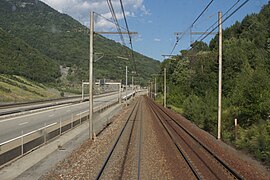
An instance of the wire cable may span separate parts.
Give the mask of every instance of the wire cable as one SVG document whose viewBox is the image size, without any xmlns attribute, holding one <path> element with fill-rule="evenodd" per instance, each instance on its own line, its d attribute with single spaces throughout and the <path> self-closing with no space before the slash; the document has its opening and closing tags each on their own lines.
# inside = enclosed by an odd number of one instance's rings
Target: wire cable
<svg viewBox="0 0 270 180">
<path fill-rule="evenodd" d="M 185 32 L 191 30 L 191 29 L 193 26 L 203 14 L 209 7 L 213 2 L 215 0 L 211 0 L 199 15 L 187 29 Z M 176 41 L 170 54 L 170 56 L 171 56 L 175 49 L 178 44 L 179 40 L 183 37 L 185 33 L 183 33 L 181 37 L 178 39 Z"/>
<path fill-rule="evenodd" d="M 135 74 L 137 74 L 136 62 L 135 61 L 134 51 L 133 47 L 132 40 L 129 29 L 126 16 L 122 0 L 120 0 L 121 7 L 125 23 L 127 31 L 128 31 L 129 40 L 131 48 L 132 52 L 131 50 L 132 59 L 134 64 Z"/>
<path fill-rule="evenodd" d="M 228 16 L 224 19 L 222 23 L 226 22 L 227 20 L 239 10 L 247 3 L 251 0 L 247 0 L 243 3 L 235 10 Z M 217 25 L 211 32 L 211 33 L 219 27 L 219 25 Z M 201 41 L 205 39 L 209 34 L 208 35 L 201 40 Z"/>
<path fill-rule="evenodd" d="M 247 3 L 251 0 L 247 0 L 244 2 L 239 6 L 230 14 L 221 22 L 223 23 L 227 21 L 227 20 L 239 10 Z M 200 40 L 199 38 L 195 41 L 202 41 L 207 37 L 215 30 L 219 27 L 219 24 L 209 32 L 202 38 Z M 224 16 L 223 14 L 222 18 Z M 235 6 L 234 4 L 233 7 Z M 230 10 L 232 9 L 231 7 Z"/>
<path fill-rule="evenodd" d="M 107 18 L 100 14 L 96 12 L 94 12 L 94 13 L 102 18 L 103 18 L 108 21 L 117 26 L 119 25 L 120 28 L 127 31 L 127 29 L 125 27 L 121 26 L 118 24 L 118 25 L 113 21 L 111 19 Z"/>
<path fill-rule="evenodd" d="M 231 6 L 222 16 L 222 18 L 228 14 L 240 1 L 241 0 L 239 0 Z M 219 19 L 214 23 L 205 31 L 206 33 L 202 34 L 197 40 L 203 37 L 208 31 L 216 25 L 219 21 Z"/>
<path fill-rule="evenodd" d="M 111 0 L 107 0 L 107 3 L 109 8 L 112 15 L 112 17 L 116 25 L 117 30 L 120 36 L 120 38 L 122 42 L 123 45 L 126 46 L 123 35 L 121 31 L 121 29 L 115 13 Z"/>
<path fill-rule="evenodd" d="M 192 28 L 193 26 L 198 20 L 202 15 L 208 8 L 213 2 L 215 0 L 211 0 L 208 4 L 200 14 L 194 21 L 191 26 Z"/>
</svg>

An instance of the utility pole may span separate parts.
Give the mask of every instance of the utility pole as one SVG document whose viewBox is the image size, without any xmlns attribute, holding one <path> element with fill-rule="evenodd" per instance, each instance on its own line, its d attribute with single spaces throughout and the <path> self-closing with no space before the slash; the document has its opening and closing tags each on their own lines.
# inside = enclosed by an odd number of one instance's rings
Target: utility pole
<svg viewBox="0 0 270 180">
<path fill-rule="evenodd" d="M 94 31 L 94 11 L 90 12 L 90 48 L 89 46 L 90 50 L 89 70 L 89 138 L 94 140 L 95 136 L 93 128 L 93 49 Z"/>
<path fill-rule="evenodd" d="M 133 77 L 132 75 L 132 92 L 134 90 Z"/>
<path fill-rule="evenodd" d="M 128 77 L 127 72 L 128 74 L 128 70 L 126 65 L 126 90 L 125 88 L 126 94 L 126 107 L 127 105 L 127 90 L 128 78 L 127 80 Z"/>
<path fill-rule="evenodd" d="M 154 97 L 156 101 L 156 86 L 157 88 L 156 83 L 156 76 L 155 79 L 155 96 Z"/>
<path fill-rule="evenodd" d="M 121 81 L 119 84 L 119 104 L 121 104 L 121 97 L 122 99 L 121 90 Z"/>
<path fill-rule="evenodd" d="M 221 137 L 221 122 L 222 106 L 222 12 L 220 12 L 218 13 L 219 23 L 219 76 L 218 93 L 218 138 L 220 141 Z"/>
<path fill-rule="evenodd" d="M 166 68 L 164 68 L 164 107 L 166 107 L 166 90 L 167 92 L 166 88 L 167 90 L 166 85 Z"/>
<path fill-rule="evenodd" d="M 130 34 L 128 35 L 139 34 L 136 32 L 120 32 L 122 33 L 116 32 L 94 32 L 94 12 L 90 12 L 90 34 L 89 32 L 90 39 L 89 46 L 90 44 L 89 50 L 90 48 L 89 61 L 89 138 L 93 139 L 95 138 L 95 134 L 93 128 L 93 57 L 94 53 L 93 53 L 94 35 L 94 33 L 97 34 Z M 126 86 L 127 84 L 127 79 L 126 81 Z M 127 67 L 126 68 L 127 70 Z"/>
<path fill-rule="evenodd" d="M 82 103 L 84 99 L 84 85 L 82 80 Z"/>
<path fill-rule="evenodd" d="M 134 89 L 134 85 L 133 76 L 132 77 L 132 92 L 133 94 Z M 132 94 L 132 98 L 132 100 L 134 96 Z"/>
<path fill-rule="evenodd" d="M 152 91 L 153 88 L 152 87 L 152 81 L 150 81 L 150 98 L 153 98 L 152 93 L 153 89 Z"/>
</svg>

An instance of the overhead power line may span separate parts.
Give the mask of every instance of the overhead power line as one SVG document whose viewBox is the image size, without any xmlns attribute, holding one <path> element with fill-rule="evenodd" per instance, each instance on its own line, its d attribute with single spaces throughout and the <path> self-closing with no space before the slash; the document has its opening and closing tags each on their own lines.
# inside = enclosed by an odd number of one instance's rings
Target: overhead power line
<svg viewBox="0 0 270 180">
<path fill-rule="evenodd" d="M 191 26 L 192 27 L 198 20 L 202 15 L 208 8 L 213 2 L 215 0 L 211 0 L 208 4 L 200 14 L 194 21 Z"/>
<path fill-rule="evenodd" d="M 230 14 L 224 19 L 222 23 L 226 22 L 227 20 L 239 10 L 247 3 L 251 0 L 247 0 L 245 1 L 239 6 Z M 214 28 L 209 32 L 202 38 L 200 40 L 199 38 L 195 41 L 202 41 L 207 37 L 220 26 L 218 25 L 216 26 L 214 27 L 216 28 Z M 237 4 L 235 4 L 225 13 L 227 13 Z M 225 14 L 222 16 L 223 17 Z"/>
<path fill-rule="evenodd" d="M 191 30 L 191 29 L 193 26 L 203 14 L 209 7 L 213 2 L 215 0 L 211 0 L 199 15 L 193 22 L 191 25 L 192 26 L 189 26 L 185 32 L 189 30 Z M 177 39 L 170 54 L 171 55 L 174 51 L 176 47 L 177 46 L 179 41 L 184 35 L 184 32 L 180 38 L 177 38 Z"/>
<path fill-rule="evenodd" d="M 123 14 L 124 19 L 127 30 L 129 33 L 129 29 L 126 17 L 124 7 L 122 1 L 123 0 L 120 0 L 121 7 Z M 129 36 L 130 44 L 132 45 L 131 37 L 130 33 Z"/>
<path fill-rule="evenodd" d="M 241 0 L 239 0 L 231 6 L 222 16 L 222 20 L 223 18 L 223 17 L 227 15 L 240 1 Z M 219 19 L 209 27 L 205 32 L 207 32 L 216 25 L 217 23 L 218 24 L 219 20 Z M 196 41 L 202 38 L 205 34 L 202 34 Z M 209 31 L 209 35 L 215 30 L 215 29 L 210 32 Z M 219 26 L 217 25 L 216 29 L 217 28 Z M 224 20 L 223 23 L 225 20 L 224 18 Z"/>
<path fill-rule="evenodd" d="M 108 18 L 107 18 L 100 14 L 96 12 L 94 12 L 94 13 L 102 18 L 103 18 L 108 21 L 122 29 L 126 31 L 128 30 L 124 27 L 120 25 L 115 23 L 115 22 Z"/>
<path fill-rule="evenodd" d="M 228 14 L 240 1 L 241 0 L 237 0 L 237 2 L 232 5 L 222 16 L 222 18 Z M 218 23 L 219 19 L 209 27 L 205 32 L 207 32 L 212 28 Z M 203 34 L 198 38 L 199 39 L 207 33 Z"/>
<path fill-rule="evenodd" d="M 130 32 L 129 29 L 126 16 L 122 0 L 120 0 L 121 7 L 125 23 L 127 31 L 128 31 L 129 39 L 129 41 L 131 48 L 132 52 L 131 50 L 132 59 L 134 64 L 135 73 L 137 74 L 137 71 L 135 59 L 133 46 L 132 41 L 131 34 L 129 32 Z"/>
<path fill-rule="evenodd" d="M 112 15 L 112 17 L 116 25 L 117 31 L 118 31 L 120 35 L 120 39 L 121 39 L 123 45 L 126 46 L 123 35 L 122 35 L 120 26 L 117 19 L 113 6 L 111 0 L 107 0 L 107 3 L 110 11 Z"/>
</svg>

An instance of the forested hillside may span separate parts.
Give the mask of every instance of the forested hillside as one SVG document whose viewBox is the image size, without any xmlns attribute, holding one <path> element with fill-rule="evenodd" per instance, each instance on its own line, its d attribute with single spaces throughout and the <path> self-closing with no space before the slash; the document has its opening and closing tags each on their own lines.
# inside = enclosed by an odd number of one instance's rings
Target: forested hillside
<svg viewBox="0 0 270 180">
<path fill-rule="evenodd" d="M 60 76 L 59 68 L 58 64 L 48 57 L 44 55 L 26 43 L 22 40 L 6 32 L 0 28 L 0 65 L 1 63 L 0 70 L 1 74 L 13 74 L 20 75 L 32 79 L 36 81 L 48 82 L 53 81 Z"/>
<path fill-rule="evenodd" d="M 43 59 L 37 58 L 36 61 L 47 59 L 51 59 L 49 66 L 57 64 L 66 67 L 70 67 L 68 79 L 71 83 L 79 83 L 83 80 L 88 79 L 89 44 L 88 29 L 77 21 L 65 14 L 62 14 L 40 1 L 36 0 L 0 0 L 0 27 L 13 37 L 17 37 L 13 41 L 20 39 L 43 55 Z M 104 57 L 99 61 L 94 64 L 94 68 L 95 78 L 120 79 L 124 79 L 125 70 L 125 65 L 129 66 L 130 71 L 134 71 L 134 67 L 131 59 L 128 61 L 118 59 L 117 56 L 127 57 L 127 50 L 130 55 L 130 49 L 129 49 L 114 41 L 110 40 L 95 34 L 94 52 L 104 54 Z M 140 77 L 141 83 L 146 83 L 149 75 L 158 72 L 160 62 L 136 53 L 135 54 L 135 58 L 137 65 L 138 73 Z M 1 60 L 6 62 L 5 66 L 9 69 L 13 68 L 12 74 L 20 74 L 14 63 L 13 59 L 6 59 L 4 58 Z M 3 57 L 10 56 L 3 51 L 1 55 Z M 32 58 L 26 58 L 25 61 L 33 62 Z M 35 79 L 35 73 L 33 73 L 31 79 Z M 2 71 L 1 69 L 0 73 L 9 73 L 6 71 Z M 54 73 L 59 76 L 60 71 Z M 37 79 L 41 82 L 44 82 L 43 79 Z M 31 70 L 26 68 L 24 71 Z"/>
<path fill-rule="evenodd" d="M 270 165 L 270 3 L 263 7 L 259 14 L 252 14 L 245 17 L 242 22 L 237 22 L 232 26 L 224 30 L 223 43 L 223 87 L 222 96 L 223 100 L 222 105 L 223 109 L 222 114 L 222 139 L 232 144 L 239 148 L 250 152 L 257 158 Z M 184 116 L 194 122 L 200 127 L 216 136 L 217 132 L 218 74 L 218 35 L 211 41 L 209 46 L 202 42 L 195 42 L 190 50 L 186 51 L 181 51 L 181 55 L 176 56 L 163 62 L 161 70 L 166 66 L 168 75 L 168 102 L 173 108 L 177 107 Z M 234 128 L 234 120 L 237 119 L 239 124 L 237 131 Z"/>
</svg>

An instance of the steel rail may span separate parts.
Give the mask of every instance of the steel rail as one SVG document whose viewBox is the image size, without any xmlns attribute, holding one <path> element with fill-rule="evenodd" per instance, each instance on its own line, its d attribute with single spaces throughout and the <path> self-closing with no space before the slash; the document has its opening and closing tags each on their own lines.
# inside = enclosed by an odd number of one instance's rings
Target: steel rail
<svg viewBox="0 0 270 180">
<path fill-rule="evenodd" d="M 137 172 L 138 176 L 138 180 L 142 179 L 141 178 L 140 176 L 141 164 L 141 156 L 142 142 L 142 131 L 143 133 L 142 128 L 142 121 L 143 119 L 142 114 L 143 116 L 142 110 L 142 106 L 140 106 L 141 110 L 140 123 L 140 132 L 139 137 L 140 135 L 139 140 L 139 145 L 138 149 L 139 147 L 138 156 L 138 168 Z"/>
<path fill-rule="evenodd" d="M 157 105 L 152 102 L 155 106 L 168 116 L 172 121 L 184 131 L 201 146 L 205 150 L 213 157 L 214 157 L 216 161 L 220 163 L 224 168 L 225 169 L 236 178 L 241 180 L 244 179 L 242 176 L 220 158 L 205 145 L 197 138 L 184 127 L 177 121 L 171 117 L 171 115 L 167 112 L 165 111 L 169 111 L 167 109 L 165 110 L 161 107 Z"/>
<path fill-rule="evenodd" d="M 139 104 L 140 100 L 138 100 L 134 106 L 134 107 L 128 117 L 126 122 L 121 130 L 121 131 L 118 136 L 110 151 L 109 152 L 109 153 L 104 162 L 96 178 L 95 178 L 96 180 L 100 179 L 100 178 L 104 171 L 113 153 L 116 148 L 117 145 L 119 141 L 122 136 L 122 135 L 126 128 L 128 123 L 130 122 L 132 115 L 134 115 L 135 112 L 136 114 L 135 114 L 136 116 L 139 107 Z M 132 131 L 131 132 L 132 134 Z"/>
<path fill-rule="evenodd" d="M 188 140 L 184 137 L 183 136 L 175 126 L 173 126 L 174 124 L 169 123 L 172 122 L 173 119 L 165 114 L 164 113 L 161 109 L 157 109 L 157 113 L 159 113 L 163 120 L 166 121 L 167 125 L 172 129 L 170 130 L 176 134 L 175 137 L 177 136 L 178 137 L 182 140 L 180 141 L 179 140 L 177 141 L 181 144 L 183 143 L 184 144 L 179 146 L 183 148 L 181 149 L 185 149 L 188 150 L 186 148 L 191 151 L 192 155 L 193 153 L 197 158 L 209 171 L 209 172 L 215 176 L 215 179 L 219 179 L 219 177 L 217 175 L 205 160 L 200 155 L 192 146 Z M 169 119 L 165 117 L 169 117 L 171 119 Z M 199 163 L 195 163 L 193 164 L 197 164 Z M 191 154 L 190 153 L 186 153 L 189 154 Z M 183 142 L 181 143 L 179 142 Z"/>
<path fill-rule="evenodd" d="M 187 164 L 190 168 L 192 172 L 197 179 L 202 179 L 201 175 L 199 174 L 193 164 L 189 159 L 189 158 L 186 154 L 181 148 L 173 137 L 173 136 L 164 123 L 161 118 L 156 111 L 154 105 L 149 102 L 151 101 L 147 100 L 148 103 L 152 112 L 155 116 L 160 122 L 168 134 L 175 146 L 180 153 L 183 158 Z"/>
<path fill-rule="evenodd" d="M 124 169 L 126 162 L 128 152 L 131 142 L 131 138 L 133 133 L 134 127 L 136 120 L 137 114 L 138 116 L 139 107 L 142 107 L 140 106 L 141 102 L 139 99 L 138 108 L 136 112 L 135 116 L 133 120 L 132 126 L 129 136 L 127 145 L 124 157 L 124 162 L 123 160 L 120 176 L 120 178 L 121 180 L 124 172 Z"/>
</svg>

